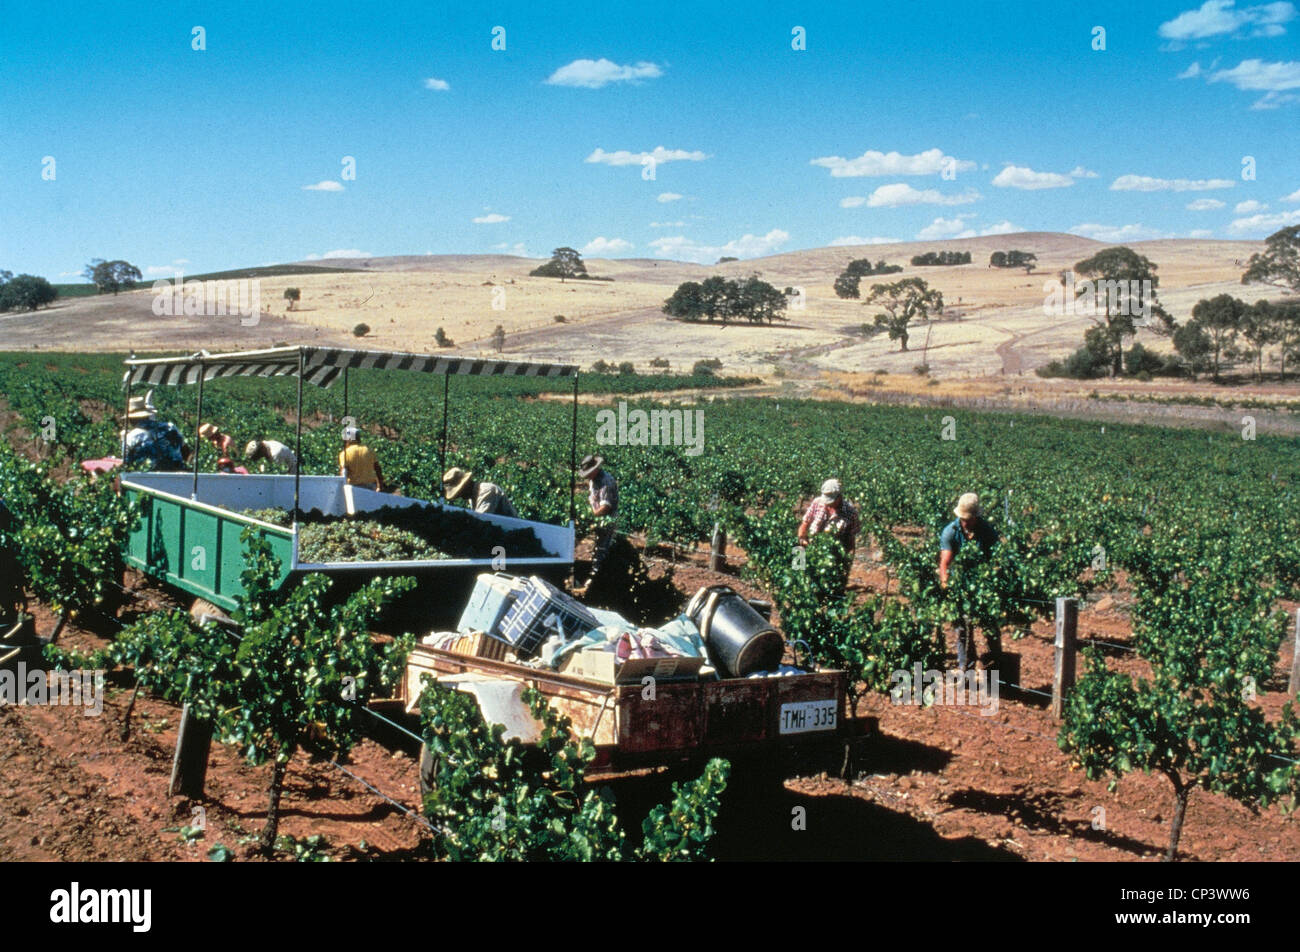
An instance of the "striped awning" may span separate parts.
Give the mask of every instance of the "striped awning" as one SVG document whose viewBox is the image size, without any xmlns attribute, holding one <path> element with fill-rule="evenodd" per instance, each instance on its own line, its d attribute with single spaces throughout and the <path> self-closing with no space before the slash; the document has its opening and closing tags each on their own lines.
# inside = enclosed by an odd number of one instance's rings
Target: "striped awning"
<svg viewBox="0 0 1300 952">
<path fill-rule="evenodd" d="M 201 374 L 205 381 L 226 377 L 259 377 L 298 376 L 301 351 L 304 381 L 320 387 L 330 387 L 345 369 L 403 370 L 445 375 L 544 377 L 571 377 L 577 374 L 579 367 L 571 365 L 505 361 L 387 351 L 359 350 L 303 346 L 218 354 L 199 353 L 171 358 L 127 359 L 124 382 L 131 385 L 168 386 L 198 383 Z"/>
</svg>

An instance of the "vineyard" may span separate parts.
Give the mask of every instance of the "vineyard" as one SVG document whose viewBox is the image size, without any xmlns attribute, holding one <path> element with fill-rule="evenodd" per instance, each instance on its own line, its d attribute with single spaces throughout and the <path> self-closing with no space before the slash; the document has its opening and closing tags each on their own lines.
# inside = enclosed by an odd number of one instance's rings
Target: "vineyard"
<svg viewBox="0 0 1300 952">
<path fill-rule="evenodd" d="M 739 582 L 772 599 L 788 641 L 798 641 L 818 664 L 849 670 L 851 711 L 880 714 L 885 731 L 913 713 L 890 702 L 896 671 L 947 668 L 951 625 L 963 618 L 1031 660 L 1059 597 L 1124 605 L 1126 630 L 1106 629 L 1120 647 L 1091 646 L 1060 725 L 1033 709 L 1015 719 L 1048 733 L 1056 763 L 1123 792 L 1136 771 L 1161 780 L 1163 841 L 1127 847 L 1126 855 L 1176 854 L 1185 817 L 1190 837 L 1200 797 L 1264 810 L 1286 859 L 1298 859 L 1293 821 L 1282 816 L 1300 793 L 1300 720 L 1285 699 L 1291 628 L 1287 613 L 1300 599 L 1300 448 L 1291 440 L 1237 431 L 1185 431 L 1007 414 L 732 397 L 728 377 L 582 376 L 578 453 L 600 451 L 619 482 L 621 531 L 683 578 L 701 578 L 697 550 L 720 526 L 738 546 Z M 0 536 L 20 556 L 29 594 L 63 626 L 118 613 L 124 601 L 120 541 L 136 516 L 104 480 L 87 481 L 77 462 L 117 453 L 123 398 L 120 359 L 108 356 L 0 354 L 0 494 L 16 519 Z M 541 766 L 522 761 L 489 730 L 463 735 L 447 725 L 470 717 L 455 698 L 432 700 L 423 735 L 443 756 L 445 780 L 424 816 L 448 834 L 431 834 L 439 858 L 692 858 L 706 854 L 715 816 L 727 819 L 726 766 L 714 764 L 649 813 L 636 843 L 612 827 L 607 805 L 579 790 L 585 754 L 550 723 Z M 501 486 L 523 518 L 563 524 L 571 512 L 569 383 L 537 379 L 453 378 L 447 431 L 443 433 L 443 381 L 355 370 L 346 407 L 392 484 L 409 496 L 438 499 L 442 471 L 455 464 Z M 222 734 L 256 761 L 274 761 L 272 816 L 293 749 L 328 757 L 361 742 L 355 716 L 325 715 L 325 686 L 286 679 L 283 694 L 306 699 L 294 718 L 231 715 L 257 707 L 237 683 L 263 663 L 282 670 L 306 663 L 326 681 L 344 677 L 345 661 L 374 672 L 366 692 L 386 684 L 395 649 L 329 648 L 339 626 L 358 632 L 391 591 L 366 591 L 328 618 L 314 617 L 320 592 L 310 588 L 283 605 L 251 604 L 245 642 L 202 655 L 223 672 L 221 689 L 176 688 L 203 635 L 182 617 L 133 610 L 127 628 L 100 626 L 112 636 L 94 659 L 130 671 L 158 698 L 223 711 Z M 367 539 L 344 522 L 307 519 L 303 539 L 329 560 L 487 555 L 498 544 L 517 557 L 536 550 L 532 533 L 446 542 L 454 518 L 396 510 L 376 518 Z M 662 407 L 637 393 L 681 389 L 703 416 L 704 447 L 595 445 L 601 400 Z M 202 414 L 243 443 L 256 438 L 295 442 L 295 382 L 233 379 L 207 385 Z M 847 592 L 836 587 L 834 542 L 819 536 L 806 551 L 795 544 L 799 511 L 831 475 L 863 514 L 856 562 Z M 947 588 L 938 581 L 934 552 L 958 494 L 977 491 L 1003 538 L 987 561 L 959 557 Z M 334 474 L 344 408 L 340 391 L 306 388 L 302 408 L 302 471 Z M 153 401 L 195 443 L 194 388 L 159 388 Z M 853 764 L 847 757 L 809 790 L 895 772 L 879 762 Z M 497 762 L 492 801 L 513 804 L 502 814 L 474 784 L 475 762 Z M 291 649 L 275 645 L 274 628 L 290 618 L 316 635 Z M 572 831 L 540 845 L 528 839 L 531 826 Z M 201 444 L 199 470 L 214 472 L 217 452 Z M 577 532 L 591 531 L 590 510 L 577 506 Z"/>
</svg>

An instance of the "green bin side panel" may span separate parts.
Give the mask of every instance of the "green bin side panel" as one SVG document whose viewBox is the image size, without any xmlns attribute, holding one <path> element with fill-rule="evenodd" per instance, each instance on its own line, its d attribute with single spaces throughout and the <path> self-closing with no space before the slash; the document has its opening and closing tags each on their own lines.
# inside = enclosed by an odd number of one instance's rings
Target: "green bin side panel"
<svg viewBox="0 0 1300 952">
<path fill-rule="evenodd" d="M 203 598 L 230 612 L 237 607 L 237 596 L 244 592 L 240 577 L 244 567 L 244 547 L 240 539 L 247 523 L 173 500 L 126 488 L 127 495 L 140 501 L 142 509 L 141 523 L 128 537 L 125 558 L 133 566 L 195 596 Z M 269 544 L 273 555 L 280 560 L 280 584 L 290 575 L 293 542 L 291 533 L 262 529 L 261 534 Z"/>
</svg>

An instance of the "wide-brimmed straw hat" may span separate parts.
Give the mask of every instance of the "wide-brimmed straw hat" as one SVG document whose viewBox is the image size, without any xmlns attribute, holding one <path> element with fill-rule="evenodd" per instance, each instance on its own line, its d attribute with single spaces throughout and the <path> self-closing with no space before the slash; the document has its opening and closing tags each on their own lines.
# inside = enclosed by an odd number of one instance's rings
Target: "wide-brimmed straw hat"
<svg viewBox="0 0 1300 952">
<path fill-rule="evenodd" d="M 473 476 L 472 472 L 458 467 L 453 467 L 445 473 L 442 480 L 445 498 L 452 500 L 459 498 L 472 481 Z"/>
<path fill-rule="evenodd" d="M 152 418 L 158 412 L 152 401 L 153 390 L 149 390 L 144 397 L 133 396 L 129 399 L 127 415 L 127 420 L 136 420 Z"/>
<path fill-rule="evenodd" d="M 603 457 L 598 455 L 588 455 L 583 458 L 579 465 L 578 473 L 581 478 L 588 479 L 601 469 L 605 461 Z"/>
<path fill-rule="evenodd" d="M 219 432 L 218 427 L 214 424 L 209 422 L 201 425 L 199 429 L 199 437 L 207 439 L 213 437 Z"/>
<path fill-rule="evenodd" d="M 842 494 L 842 488 L 838 479 L 832 478 L 826 480 L 821 487 L 821 495 L 829 499 L 837 497 Z"/>
<path fill-rule="evenodd" d="M 976 493 L 970 492 L 962 495 L 959 499 L 953 511 L 956 516 L 961 519 L 965 519 L 978 517 L 981 513 L 981 508 L 979 498 Z"/>
</svg>

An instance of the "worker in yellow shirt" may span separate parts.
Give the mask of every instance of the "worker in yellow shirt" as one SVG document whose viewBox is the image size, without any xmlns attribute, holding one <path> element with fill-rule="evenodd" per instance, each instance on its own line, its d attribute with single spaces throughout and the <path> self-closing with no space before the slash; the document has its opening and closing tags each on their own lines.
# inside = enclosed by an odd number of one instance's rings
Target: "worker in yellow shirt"
<svg viewBox="0 0 1300 952">
<path fill-rule="evenodd" d="M 344 448 L 339 455 L 340 473 L 350 485 L 382 491 L 382 472 L 373 451 L 368 447 L 358 442 L 358 430 L 354 425 L 344 428 L 343 436 Z"/>
</svg>

